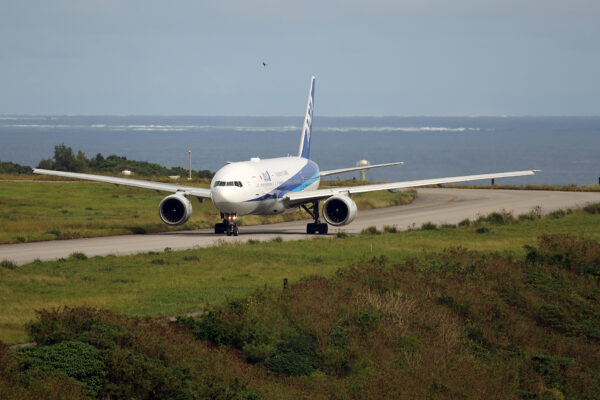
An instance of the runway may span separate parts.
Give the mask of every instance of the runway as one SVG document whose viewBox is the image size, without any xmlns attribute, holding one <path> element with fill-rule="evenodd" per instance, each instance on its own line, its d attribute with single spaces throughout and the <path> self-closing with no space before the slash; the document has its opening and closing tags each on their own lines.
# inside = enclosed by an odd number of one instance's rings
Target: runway
<svg viewBox="0 0 600 400">
<path fill-rule="evenodd" d="M 462 189 L 419 189 L 417 199 L 410 205 L 363 211 L 359 211 L 356 220 L 349 225 L 338 228 L 329 227 L 329 238 L 341 230 L 350 234 L 358 233 L 366 227 L 377 226 L 380 230 L 385 225 L 395 226 L 398 230 L 405 230 L 412 226 L 419 227 L 428 221 L 437 224 L 450 223 L 457 223 L 466 218 L 475 219 L 479 216 L 501 210 L 511 211 L 516 215 L 529 211 L 539 205 L 544 213 L 563 208 L 573 208 L 594 202 L 600 202 L 600 192 L 569 192 L 547 191 Z M 244 226 L 239 227 L 240 237 L 230 237 L 214 234 L 213 230 L 182 231 L 157 234 L 112 236 L 86 239 L 63 240 L 5 245 L 0 245 L 0 260 L 9 260 L 19 265 L 37 260 L 52 260 L 68 256 L 75 252 L 81 252 L 89 256 L 122 255 L 153 251 L 163 251 L 166 247 L 176 250 L 213 246 L 223 242 L 237 242 L 244 243 L 250 239 L 259 240 L 271 240 L 279 236 L 284 240 L 300 240 L 315 237 L 305 234 L 307 220 L 268 225 Z"/>
</svg>

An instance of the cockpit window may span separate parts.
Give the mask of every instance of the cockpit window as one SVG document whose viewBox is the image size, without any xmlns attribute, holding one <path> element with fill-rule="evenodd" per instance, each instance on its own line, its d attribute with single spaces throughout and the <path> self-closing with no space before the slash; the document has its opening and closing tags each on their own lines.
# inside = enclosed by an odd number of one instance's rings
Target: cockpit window
<svg viewBox="0 0 600 400">
<path fill-rule="evenodd" d="M 214 187 L 223 186 L 230 186 L 243 187 L 242 182 L 238 181 L 226 181 L 228 182 L 222 181 L 217 181 L 214 183 Z"/>
</svg>

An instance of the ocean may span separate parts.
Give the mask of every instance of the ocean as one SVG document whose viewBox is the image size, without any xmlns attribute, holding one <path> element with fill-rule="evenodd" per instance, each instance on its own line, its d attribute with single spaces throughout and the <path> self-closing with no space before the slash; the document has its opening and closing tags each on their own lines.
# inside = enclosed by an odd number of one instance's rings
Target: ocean
<svg viewBox="0 0 600 400">
<path fill-rule="evenodd" d="M 600 176 L 600 117 L 323 117 L 314 115 L 311 158 L 317 162 L 322 170 L 351 167 L 363 158 L 374 164 L 404 160 L 405 165 L 368 171 L 367 178 L 371 180 L 409 180 L 530 169 L 544 170 L 535 176 L 503 179 L 496 183 L 523 184 L 585 185 L 597 183 Z M 303 117 L 211 117 L 175 116 L 0 116 L 0 160 L 36 167 L 42 158 L 52 158 L 54 145 L 64 143 L 75 151 L 82 150 L 89 157 L 114 154 L 136 160 L 143 160 L 171 167 L 188 165 L 188 150 L 192 151 L 192 169 L 216 171 L 228 161 L 240 161 L 255 157 L 267 158 L 297 154 Z M 358 177 L 356 173 L 339 176 L 343 179 Z"/>
</svg>

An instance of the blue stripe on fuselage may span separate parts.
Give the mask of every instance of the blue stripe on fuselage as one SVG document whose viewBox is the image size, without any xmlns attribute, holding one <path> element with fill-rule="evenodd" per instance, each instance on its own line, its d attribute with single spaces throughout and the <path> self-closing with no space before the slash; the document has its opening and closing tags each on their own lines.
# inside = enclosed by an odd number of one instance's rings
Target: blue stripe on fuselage
<svg viewBox="0 0 600 400">
<path fill-rule="evenodd" d="M 307 160 L 307 163 L 300 171 L 284 182 L 279 186 L 268 193 L 259 197 L 246 201 L 260 201 L 275 198 L 282 198 L 289 192 L 295 192 L 300 191 L 314 183 L 319 179 L 319 173 L 318 166 L 310 160 Z"/>
</svg>

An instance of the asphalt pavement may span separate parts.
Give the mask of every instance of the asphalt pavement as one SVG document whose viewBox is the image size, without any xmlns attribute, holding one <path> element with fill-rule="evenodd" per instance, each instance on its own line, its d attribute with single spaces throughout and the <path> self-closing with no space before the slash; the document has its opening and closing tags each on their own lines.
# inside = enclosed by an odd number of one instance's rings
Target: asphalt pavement
<svg viewBox="0 0 600 400">
<path fill-rule="evenodd" d="M 475 219 L 479 216 L 502 210 L 513 212 L 515 216 L 538 207 L 545 213 L 558 209 L 573 208 L 600 201 L 600 192 L 571 192 L 549 191 L 463 189 L 419 189 L 417 199 L 409 205 L 359 211 L 355 220 L 350 224 L 339 228 L 329 227 L 329 238 L 341 230 L 349 234 L 355 234 L 370 226 L 375 226 L 381 230 L 385 225 L 394 226 L 399 230 L 405 230 L 411 227 L 420 227 L 423 223 L 446 224 L 457 223 L 466 218 Z M 94 238 L 0 245 L 0 260 L 9 260 L 21 265 L 36 260 L 52 260 L 68 256 L 75 252 L 81 252 L 89 256 L 122 255 L 153 251 L 162 251 L 166 248 L 177 250 L 214 246 L 224 242 L 246 242 L 250 239 L 259 240 L 271 240 L 279 236 L 284 240 L 304 240 L 315 236 L 305 234 L 308 220 L 266 225 L 239 226 L 239 237 L 228 237 L 224 235 L 217 235 L 210 229 L 138 235 L 125 235 Z"/>
</svg>

